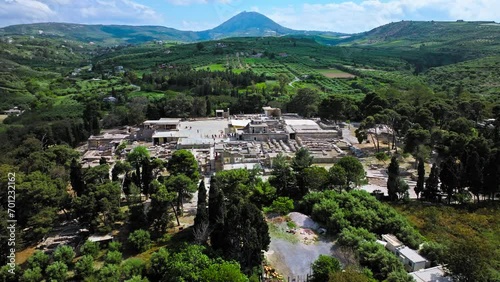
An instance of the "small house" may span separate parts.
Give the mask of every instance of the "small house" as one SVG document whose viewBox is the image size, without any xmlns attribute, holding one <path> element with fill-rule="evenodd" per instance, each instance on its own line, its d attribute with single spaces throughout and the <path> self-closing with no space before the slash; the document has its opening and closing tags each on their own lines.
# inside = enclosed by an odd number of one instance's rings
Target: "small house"
<svg viewBox="0 0 500 282">
<path fill-rule="evenodd" d="M 383 236 L 382 234 L 382 239 L 387 243 L 385 246 L 386 248 L 395 254 L 397 254 L 397 249 L 403 246 L 403 242 L 399 241 L 397 237 L 391 234 L 384 234 Z"/>
<path fill-rule="evenodd" d="M 427 261 L 425 258 L 418 254 L 418 252 L 408 247 L 404 246 L 404 247 L 398 249 L 396 254 L 401 261 L 404 265 L 408 272 L 409 271 L 417 271 L 425 268 Z"/>
</svg>

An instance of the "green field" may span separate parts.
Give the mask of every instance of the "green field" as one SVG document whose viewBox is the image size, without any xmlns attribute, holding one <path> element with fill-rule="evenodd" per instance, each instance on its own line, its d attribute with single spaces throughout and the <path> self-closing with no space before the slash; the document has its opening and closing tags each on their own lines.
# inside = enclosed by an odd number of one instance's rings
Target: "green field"
<svg viewBox="0 0 500 282">
<path fill-rule="evenodd" d="M 318 69 L 316 70 L 325 76 L 325 77 L 330 78 L 355 78 L 356 76 L 352 74 L 336 69 L 332 69 L 334 68 L 330 69 Z"/>
</svg>

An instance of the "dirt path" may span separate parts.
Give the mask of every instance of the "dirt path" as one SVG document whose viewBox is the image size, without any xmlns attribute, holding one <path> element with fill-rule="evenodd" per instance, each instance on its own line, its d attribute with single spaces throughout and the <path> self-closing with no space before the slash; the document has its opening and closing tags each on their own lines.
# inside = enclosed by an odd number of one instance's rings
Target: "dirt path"
<svg viewBox="0 0 500 282">
<path fill-rule="evenodd" d="M 301 80 L 297 77 L 296 77 L 292 80 L 294 81 L 291 81 L 288 85 L 293 88 L 294 88 L 293 83 L 300 81 Z"/>
</svg>

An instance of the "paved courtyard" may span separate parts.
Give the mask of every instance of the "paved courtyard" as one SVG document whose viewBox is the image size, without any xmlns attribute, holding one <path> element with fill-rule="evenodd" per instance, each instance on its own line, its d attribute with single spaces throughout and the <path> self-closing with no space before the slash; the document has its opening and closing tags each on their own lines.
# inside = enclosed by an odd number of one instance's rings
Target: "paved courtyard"
<svg viewBox="0 0 500 282">
<path fill-rule="evenodd" d="M 215 120 L 211 119 L 211 120 L 185 121 L 181 122 L 179 128 L 179 132 L 181 137 L 187 137 L 190 139 L 215 139 L 215 141 L 228 140 L 225 131 L 228 127 L 228 119 L 223 119 Z"/>
</svg>

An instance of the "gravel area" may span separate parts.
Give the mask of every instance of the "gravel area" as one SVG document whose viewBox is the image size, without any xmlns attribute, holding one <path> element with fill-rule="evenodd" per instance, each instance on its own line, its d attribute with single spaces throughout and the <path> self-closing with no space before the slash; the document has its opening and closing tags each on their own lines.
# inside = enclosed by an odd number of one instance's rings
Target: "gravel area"
<svg viewBox="0 0 500 282">
<path fill-rule="evenodd" d="M 286 282 L 289 277 L 291 281 L 306 281 L 306 276 L 311 273 L 311 264 L 322 254 L 336 256 L 336 248 L 333 241 L 323 236 L 319 236 L 317 241 L 300 240 L 297 242 L 292 242 L 282 238 L 276 238 L 271 235 L 271 242 L 269 246 L 269 251 L 265 255 L 270 265 L 276 269 L 278 273 L 284 276 Z M 296 224 L 300 228 L 296 234 L 297 238 L 301 239 L 305 236 L 310 238 L 317 237 L 306 234 L 302 235 L 299 233 L 305 229 L 316 230 L 319 228 L 319 224 L 315 223 L 309 216 L 297 212 L 293 212 L 288 215 Z"/>
<path fill-rule="evenodd" d="M 304 214 L 296 212 L 293 212 L 288 215 L 299 227 L 306 228 L 314 230 L 318 230 L 320 225 L 315 222 L 308 216 Z"/>
<path fill-rule="evenodd" d="M 307 274 L 311 274 L 311 264 L 322 254 L 331 255 L 334 244 L 330 241 L 322 240 L 313 244 L 305 244 L 300 242 L 295 244 L 279 238 L 271 238 L 271 241 L 267 255 L 268 260 L 272 266 L 276 268 L 278 272 L 284 276 L 285 278 L 290 277 L 290 278 L 299 276 L 304 278 Z"/>
</svg>

